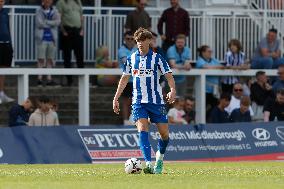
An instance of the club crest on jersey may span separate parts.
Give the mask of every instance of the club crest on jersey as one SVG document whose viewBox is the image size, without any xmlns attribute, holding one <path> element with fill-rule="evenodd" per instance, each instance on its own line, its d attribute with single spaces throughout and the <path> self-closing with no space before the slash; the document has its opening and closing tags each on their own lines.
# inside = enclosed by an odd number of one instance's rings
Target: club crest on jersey
<svg viewBox="0 0 284 189">
<path fill-rule="evenodd" d="M 133 72 L 133 76 L 137 76 L 141 77 L 146 76 L 151 76 L 153 74 L 153 70 L 151 69 L 141 69 L 137 70 L 139 69 L 135 69 L 131 72 Z"/>
</svg>

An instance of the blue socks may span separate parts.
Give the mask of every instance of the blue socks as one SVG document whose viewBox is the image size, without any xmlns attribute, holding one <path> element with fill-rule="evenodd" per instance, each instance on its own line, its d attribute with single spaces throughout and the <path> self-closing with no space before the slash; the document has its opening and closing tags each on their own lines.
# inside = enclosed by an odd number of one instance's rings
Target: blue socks
<svg viewBox="0 0 284 189">
<path fill-rule="evenodd" d="M 151 147 L 148 136 L 148 132 L 144 131 L 141 131 L 139 134 L 139 140 L 140 148 L 143 154 L 144 158 L 146 162 L 150 162 L 151 160 Z"/>
<path fill-rule="evenodd" d="M 169 142 L 169 139 L 165 140 L 159 139 L 158 144 L 158 150 L 159 150 L 161 154 L 165 154 L 166 148 Z"/>
</svg>

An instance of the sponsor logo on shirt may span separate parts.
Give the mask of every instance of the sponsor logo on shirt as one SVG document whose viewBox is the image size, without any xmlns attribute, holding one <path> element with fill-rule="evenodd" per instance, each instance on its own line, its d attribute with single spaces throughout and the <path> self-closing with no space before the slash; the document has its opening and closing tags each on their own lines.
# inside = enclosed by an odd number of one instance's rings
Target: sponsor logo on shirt
<svg viewBox="0 0 284 189">
<path fill-rule="evenodd" d="M 133 72 L 134 77 L 135 76 L 144 77 L 153 75 L 153 70 L 151 69 L 141 69 L 137 70 L 139 69 L 134 69 Z"/>
</svg>

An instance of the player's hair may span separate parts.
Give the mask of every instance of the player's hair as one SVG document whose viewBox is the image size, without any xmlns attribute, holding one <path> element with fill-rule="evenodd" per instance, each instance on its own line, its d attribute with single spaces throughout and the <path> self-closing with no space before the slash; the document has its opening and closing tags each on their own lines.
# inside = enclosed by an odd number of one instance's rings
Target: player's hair
<svg viewBox="0 0 284 189">
<path fill-rule="evenodd" d="M 243 50 L 243 48 L 241 42 L 237 39 L 231 39 L 229 43 L 228 42 L 228 46 L 230 49 L 232 45 L 236 46 L 238 50 L 238 53 Z"/>
<path fill-rule="evenodd" d="M 250 98 L 247 96 L 242 96 L 240 102 L 240 104 L 246 106 L 250 106 L 251 102 Z"/>
<path fill-rule="evenodd" d="M 175 37 L 175 41 L 178 41 L 176 40 L 181 39 L 186 40 L 186 36 L 183 34 L 179 34 Z"/>
<path fill-rule="evenodd" d="M 265 72 L 263 71 L 257 71 L 255 77 L 258 78 L 260 76 L 265 74 Z"/>
<path fill-rule="evenodd" d="M 276 34 L 278 33 L 277 29 L 273 28 L 269 29 L 269 32 L 272 32 Z"/>
<path fill-rule="evenodd" d="M 231 94 L 230 94 L 226 92 L 222 93 L 221 93 L 220 97 L 220 101 L 222 99 L 224 99 L 228 101 L 232 100 L 231 99 Z"/>
<path fill-rule="evenodd" d="M 157 37 L 158 37 L 158 34 L 152 31 L 151 30 L 152 36 Z"/>
<path fill-rule="evenodd" d="M 133 36 L 133 32 L 131 31 L 126 31 L 123 35 L 125 38 L 126 36 L 127 35 Z"/>
<path fill-rule="evenodd" d="M 152 39 L 152 33 L 148 30 L 144 28 L 141 27 L 135 31 L 134 36 L 135 41 L 145 41 L 147 39 Z"/>
<path fill-rule="evenodd" d="M 211 48 L 207 45 L 203 45 L 197 49 L 197 51 L 199 55 L 199 57 L 202 57 L 203 59 L 203 54 L 202 56 L 203 52 L 204 52 L 209 48 Z"/>
</svg>

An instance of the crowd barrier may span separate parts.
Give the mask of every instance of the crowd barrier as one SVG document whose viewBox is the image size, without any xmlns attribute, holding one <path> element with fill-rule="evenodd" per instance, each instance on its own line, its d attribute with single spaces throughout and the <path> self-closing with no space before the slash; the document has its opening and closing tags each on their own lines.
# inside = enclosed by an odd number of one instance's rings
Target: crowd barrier
<svg viewBox="0 0 284 189">
<path fill-rule="evenodd" d="M 71 126 L 62 126 L 58 127 L 26 127 L 0 128 L 0 163 L 10 164 L 71 163 L 91 163 L 114 162 L 120 162 L 132 157 L 143 158 L 139 149 L 138 134 L 135 127 L 115 126 L 97 126 L 93 127 Z M 269 123 L 247 123 L 225 124 L 216 124 L 177 126 L 170 126 L 170 142 L 167 150 L 166 161 L 235 161 L 258 160 L 284 160 L 284 122 L 271 122 Z M 152 157 L 154 161 L 155 156 L 156 146 L 159 136 L 155 126 L 151 126 L 150 133 L 150 139 L 152 146 Z"/>
</svg>

